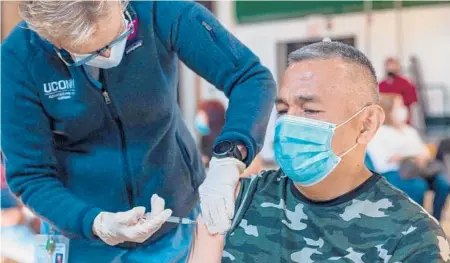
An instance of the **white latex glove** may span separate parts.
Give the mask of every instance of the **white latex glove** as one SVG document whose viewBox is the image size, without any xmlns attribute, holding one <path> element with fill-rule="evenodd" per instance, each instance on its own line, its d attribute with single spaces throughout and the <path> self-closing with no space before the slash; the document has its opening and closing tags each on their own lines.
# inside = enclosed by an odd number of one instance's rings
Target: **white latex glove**
<svg viewBox="0 0 450 263">
<path fill-rule="evenodd" d="M 225 233 L 231 226 L 231 220 L 234 216 L 235 204 L 235 189 L 239 181 L 240 174 L 245 170 L 245 164 L 234 158 L 227 158 L 219 159 L 213 157 L 210 162 L 208 172 L 205 180 L 199 188 L 200 202 L 202 219 L 207 226 L 209 233 L 213 234 L 220 233 Z"/>
<path fill-rule="evenodd" d="M 139 243 L 142 243 L 152 236 L 172 214 L 172 209 L 164 209 L 165 203 L 164 199 L 155 194 L 151 198 L 151 205 L 152 209 L 148 216 L 144 218 L 145 212 L 145 207 L 136 207 L 128 211 L 115 213 L 106 212 L 102 212 L 94 219 L 93 228 L 95 234 L 107 244 L 113 246 L 127 241 Z"/>
</svg>

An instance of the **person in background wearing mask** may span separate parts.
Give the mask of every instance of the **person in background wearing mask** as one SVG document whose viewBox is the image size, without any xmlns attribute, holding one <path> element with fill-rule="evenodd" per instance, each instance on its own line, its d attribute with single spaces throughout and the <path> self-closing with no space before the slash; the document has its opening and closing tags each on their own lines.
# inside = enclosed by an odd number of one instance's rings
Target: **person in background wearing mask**
<svg viewBox="0 0 450 263">
<path fill-rule="evenodd" d="M 387 93 L 398 94 L 403 98 L 403 102 L 406 106 L 409 112 L 408 119 L 408 124 L 411 124 L 411 118 L 413 110 L 414 104 L 418 102 L 417 93 L 416 87 L 406 78 L 400 74 L 401 68 L 399 61 L 395 58 L 390 57 L 385 62 L 385 66 L 386 76 L 384 80 L 379 84 L 379 93 Z"/>
<path fill-rule="evenodd" d="M 187 254 L 194 226 L 166 222 L 170 216 L 196 218 L 200 208 L 211 230 L 224 232 L 229 228 L 234 209 L 233 193 L 241 173 L 252 161 L 262 146 L 269 115 L 276 92 L 275 82 L 271 74 L 251 51 L 226 30 L 206 8 L 192 1 L 72 1 L 35 1 L 20 1 L 19 8 L 23 20 L 2 43 L 1 100 L 1 120 L 2 148 L 6 157 L 6 176 L 12 192 L 55 229 L 70 239 L 69 262 L 181 262 Z M 223 91 L 230 100 L 224 127 L 215 143 L 207 177 L 194 141 L 183 121 L 177 98 L 179 59 L 199 75 Z"/>
<path fill-rule="evenodd" d="M 282 169 L 240 180 L 238 191 L 236 215 L 228 235 L 210 235 L 204 225 L 200 223 L 189 263 L 244 262 L 278 263 L 285 262 L 311 263 L 316 262 L 400 262 L 407 263 L 430 262 L 439 263 L 450 262 L 449 244 L 442 229 L 436 221 L 420 207 L 378 175 L 371 172 L 364 165 L 365 148 L 385 119 L 383 111 L 379 106 L 376 76 L 371 63 L 361 52 L 350 46 L 336 42 L 320 42 L 302 48 L 290 54 L 288 67 L 283 78 L 276 103 L 279 116 L 275 131 L 275 157 Z"/>
<path fill-rule="evenodd" d="M 197 132 L 201 135 L 200 147 L 200 151 L 202 155 L 202 159 L 204 164 L 207 168 L 210 161 L 213 156 L 213 151 L 212 151 L 215 140 L 219 137 L 225 122 L 225 108 L 220 100 L 208 100 L 200 103 L 199 110 L 195 118 L 195 125 Z M 242 176 L 259 173 L 263 168 L 263 162 L 259 155 L 257 155 L 251 164 L 241 175 Z"/>
<path fill-rule="evenodd" d="M 225 115 L 226 113 L 225 108 L 221 102 L 217 100 L 207 100 L 201 102 L 198 109 L 194 122 L 196 130 L 201 137 L 200 144 L 200 151 L 202 155 L 202 159 L 205 167 L 207 167 L 213 155 L 213 146 L 215 141 L 220 135 L 222 129 L 225 124 Z"/>
<path fill-rule="evenodd" d="M 34 255 L 34 241 L 36 232 L 39 228 L 39 219 L 32 214 L 27 208 L 23 206 L 20 202 L 9 190 L 6 182 L 3 156 L 0 151 L 0 177 L 1 211 L 0 216 L 1 220 L 0 235 L 1 244 L 0 249 L 0 262 L 8 262 L 31 263 L 35 262 Z"/>
<path fill-rule="evenodd" d="M 408 111 L 400 95 L 387 94 L 381 97 L 381 105 L 386 114 L 386 120 L 368 146 L 367 152 L 373 164 L 375 171 L 384 175 L 388 181 L 409 195 L 417 202 L 422 205 L 424 194 L 427 189 L 432 189 L 435 193 L 433 204 L 433 215 L 437 220 L 441 220 L 441 214 L 450 190 L 450 186 L 444 169 L 439 169 L 438 174 L 433 174 L 427 178 L 415 177 L 411 178 L 405 174 L 402 175 L 399 171 L 406 160 L 411 160 L 417 169 L 425 169 L 434 161 L 427 146 L 422 140 L 418 132 L 411 126 L 407 124 L 408 115 Z"/>
</svg>

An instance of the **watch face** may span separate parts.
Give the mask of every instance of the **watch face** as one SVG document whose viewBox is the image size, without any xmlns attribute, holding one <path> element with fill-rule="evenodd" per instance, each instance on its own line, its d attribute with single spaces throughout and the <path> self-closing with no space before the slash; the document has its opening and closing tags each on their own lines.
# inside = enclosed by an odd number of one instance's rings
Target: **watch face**
<svg viewBox="0 0 450 263">
<path fill-rule="evenodd" d="M 224 141 L 215 146 L 214 151 L 214 153 L 219 155 L 224 154 L 225 154 L 232 151 L 233 147 L 233 143 L 229 141 Z"/>
</svg>

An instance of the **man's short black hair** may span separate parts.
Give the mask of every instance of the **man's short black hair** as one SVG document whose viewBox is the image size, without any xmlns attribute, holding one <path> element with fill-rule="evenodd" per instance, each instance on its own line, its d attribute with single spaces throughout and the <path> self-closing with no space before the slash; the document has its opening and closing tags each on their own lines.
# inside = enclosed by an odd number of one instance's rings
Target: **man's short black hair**
<svg viewBox="0 0 450 263">
<path fill-rule="evenodd" d="M 369 59 L 359 50 L 349 45 L 340 42 L 332 41 L 322 41 L 324 42 L 319 42 L 305 46 L 291 53 L 288 58 L 289 66 L 297 62 L 315 59 L 328 59 L 339 58 L 345 61 L 359 66 L 367 71 L 361 73 L 365 75 L 365 79 L 369 82 L 367 84 L 371 87 L 370 91 L 375 103 L 378 103 L 379 99 L 378 84 L 375 70 Z"/>
</svg>

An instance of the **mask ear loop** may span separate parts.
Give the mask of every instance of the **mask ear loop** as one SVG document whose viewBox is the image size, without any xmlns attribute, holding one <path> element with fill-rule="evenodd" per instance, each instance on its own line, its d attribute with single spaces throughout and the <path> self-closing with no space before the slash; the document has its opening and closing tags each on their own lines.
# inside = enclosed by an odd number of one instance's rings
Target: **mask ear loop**
<svg viewBox="0 0 450 263">
<path fill-rule="evenodd" d="M 353 119 L 366 109 L 369 105 L 365 106 L 348 119 L 335 127 L 335 129 L 336 129 L 344 125 Z M 355 149 L 358 144 L 359 143 L 355 143 L 352 147 L 337 157 L 342 158 L 350 152 Z"/>
<path fill-rule="evenodd" d="M 355 149 L 358 144 L 359 143 L 355 143 L 352 147 L 337 157 L 342 158 L 350 152 Z"/>
<path fill-rule="evenodd" d="M 344 125 L 349 122 L 357 116 L 367 108 L 369 106 L 365 106 L 357 112 L 348 119 L 345 121 L 337 125 L 336 125 L 335 129 L 336 129 Z"/>
</svg>

